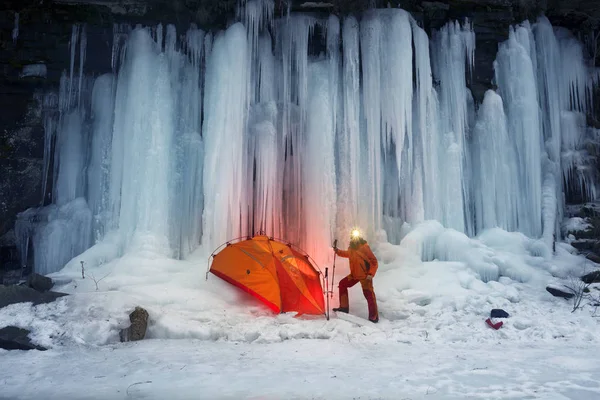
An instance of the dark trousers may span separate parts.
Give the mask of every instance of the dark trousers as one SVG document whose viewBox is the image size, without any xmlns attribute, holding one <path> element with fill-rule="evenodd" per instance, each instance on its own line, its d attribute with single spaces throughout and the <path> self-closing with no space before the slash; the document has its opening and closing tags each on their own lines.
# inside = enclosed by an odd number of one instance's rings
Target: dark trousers
<svg viewBox="0 0 600 400">
<path fill-rule="evenodd" d="M 372 280 L 362 279 L 364 280 L 357 280 L 352 277 L 352 275 L 348 275 L 339 282 L 339 290 L 340 308 L 349 308 L 348 288 L 352 287 L 359 282 L 361 284 L 364 296 L 367 301 L 370 321 L 378 319 L 378 312 L 376 298 L 373 287 Z"/>
</svg>

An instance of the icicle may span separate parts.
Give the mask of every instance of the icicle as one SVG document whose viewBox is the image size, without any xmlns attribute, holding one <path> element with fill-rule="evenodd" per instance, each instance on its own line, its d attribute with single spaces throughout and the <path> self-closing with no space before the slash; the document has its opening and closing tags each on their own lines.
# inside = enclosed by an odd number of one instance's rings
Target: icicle
<svg viewBox="0 0 600 400">
<path fill-rule="evenodd" d="M 200 67 L 202 61 L 202 57 L 204 53 L 204 46 L 205 32 L 197 28 L 197 27 L 194 23 L 186 33 L 185 40 L 185 44 L 187 52 L 189 56 L 194 67 Z"/>
<path fill-rule="evenodd" d="M 308 101 L 308 47 L 309 37 L 313 30 L 316 23 L 316 18 L 303 15 L 290 15 L 286 19 L 277 21 L 275 32 L 275 38 L 279 40 L 277 44 L 277 51 L 280 55 L 282 68 L 280 82 L 282 87 L 279 99 L 283 104 L 281 128 L 282 134 L 282 140 L 285 145 L 286 160 L 284 174 L 284 215 L 288 241 L 302 245 L 302 241 L 305 237 L 305 228 L 302 218 L 304 214 L 302 201 L 304 188 L 302 169 L 302 155 L 304 151 Z"/>
<path fill-rule="evenodd" d="M 429 40 L 426 33 L 413 20 L 412 24 L 415 59 L 416 82 L 414 115 L 415 122 L 413 126 L 415 141 L 416 156 L 414 165 L 416 170 L 421 171 L 421 177 L 414 177 L 412 182 L 422 182 L 420 191 L 416 190 L 414 194 L 413 203 L 416 211 L 413 220 L 418 221 L 425 219 L 431 219 L 442 220 L 442 213 L 439 204 L 441 183 L 438 178 L 439 172 L 438 166 L 439 158 L 439 141 L 437 127 L 437 121 L 438 117 L 435 93 L 433 87 L 429 49 Z"/>
<path fill-rule="evenodd" d="M 42 106 L 44 122 L 44 164 L 42 176 L 42 197 L 40 206 L 44 206 L 47 192 L 47 186 L 50 170 L 50 163 L 52 155 L 52 145 L 56 132 L 58 120 L 57 115 L 59 104 L 58 94 L 54 92 L 50 92 L 43 96 L 43 102 Z"/>
<path fill-rule="evenodd" d="M 113 24 L 113 39 L 111 55 L 111 65 L 113 73 L 117 73 L 117 67 L 123 62 L 124 48 L 129 32 L 131 32 L 131 26 L 127 24 Z"/>
<path fill-rule="evenodd" d="M 258 77 L 259 84 L 258 97 L 258 103 L 272 101 L 276 100 L 276 91 L 275 60 L 272 53 L 272 41 L 270 35 L 267 33 L 260 37 L 258 62 L 259 66 Z"/>
<path fill-rule="evenodd" d="M 473 162 L 476 233 L 480 234 L 484 230 L 499 227 L 512 232 L 518 228 L 517 209 L 520 195 L 517 179 L 518 174 L 515 150 L 508 134 L 506 117 L 504 112 L 502 100 L 494 91 L 488 90 L 479 111 L 473 134 L 474 140 L 474 156 Z"/>
<path fill-rule="evenodd" d="M 382 49 L 381 78 L 384 83 L 381 94 L 382 121 L 385 125 L 384 132 L 384 149 L 393 142 L 395 146 L 395 152 L 398 182 L 388 182 L 387 184 L 398 185 L 401 192 L 401 197 L 404 201 L 400 216 L 404 219 L 413 223 L 416 212 L 411 201 L 412 188 L 413 156 L 412 115 L 413 95 L 412 36 L 409 15 L 402 10 L 394 11 L 385 21 L 382 39 Z M 387 200 L 391 204 L 398 204 L 395 196 Z"/>
<path fill-rule="evenodd" d="M 106 74 L 97 78 L 94 84 L 92 96 L 91 109 L 93 121 L 91 144 L 91 156 L 88 171 L 88 184 L 87 194 L 88 202 L 93 218 L 92 232 L 94 241 L 98 242 L 104 237 L 111 219 L 107 214 L 109 212 L 107 195 L 110 182 L 111 146 L 114 106 L 114 78 L 112 74 Z"/>
<path fill-rule="evenodd" d="M 382 82 L 380 77 L 381 65 L 380 55 L 383 50 L 381 44 L 381 36 L 383 32 L 383 27 L 380 19 L 373 13 L 367 13 L 361 23 L 360 32 L 361 57 L 363 76 L 363 98 L 364 116 L 366 123 L 366 135 L 367 139 L 365 151 L 365 166 L 367 170 L 367 187 L 361 189 L 370 194 L 370 202 L 366 210 L 368 217 L 364 218 L 371 234 L 381 228 L 381 221 L 383 204 L 382 195 L 382 174 L 381 167 L 382 163 L 381 146 L 381 86 Z"/>
<path fill-rule="evenodd" d="M 170 231 L 169 227 L 170 197 L 169 191 L 171 176 L 174 123 L 173 95 L 167 59 L 159 54 L 156 44 L 151 38 L 148 29 L 138 29 L 131 33 L 124 62 L 118 79 L 115 109 L 115 120 L 112 147 L 110 208 L 113 216 L 118 219 L 118 226 L 124 238 L 126 247 L 132 246 L 136 248 L 149 245 L 158 253 L 171 254 L 168 238 Z"/>
<path fill-rule="evenodd" d="M 202 235 L 202 213 L 204 200 L 203 185 L 203 171 L 204 149 L 203 141 L 199 133 L 191 133 L 184 135 L 181 139 L 181 143 L 183 150 L 183 158 L 184 162 L 182 174 L 182 192 L 178 208 L 180 225 L 180 242 L 175 250 L 179 254 L 180 258 L 185 258 L 200 244 Z"/>
<path fill-rule="evenodd" d="M 248 31 L 250 37 L 252 38 L 251 43 L 252 52 L 255 52 L 258 45 L 259 31 L 264 29 L 272 23 L 274 12 L 274 0 L 244 0 L 245 4 L 238 7 L 238 17 L 242 19 Z"/>
<path fill-rule="evenodd" d="M 437 139 L 440 147 L 441 196 L 438 200 L 441 204 L 443 225 L 465 233 L 470 234 L 472 230 L 472 219 L 469 212 L 470 198 L 470 190 L 468 186 L 469 156 L 466 145 L 466 139 L 469 128 L 468 124 L 469 116 L 469 93 L 466 88 L 465 78 L 467 65 L 472 64 L 472 52 L 474 48 L 474 34 L 468 21 L 462 26 L 457 22 L 450 22 L 434 35 L 432 69 L 439 82 L 440 119 L 439 123 L 440 135 Z"/>
<path fill-rule="evenodd" d="M 85 138 L 83 132 L 83 123 L 81 115 L 75 110 L 68 113 L 63 120 L 60 129 L 56 144 L 57 150 L 57 156 L 54 163 L 57 164 L 57 172 L 54 189 L 54 203 L 61 206 L 83 195 L 84 181 L 84 177 L 83 173 L 85 165 Z"/>
<path fill-rule="evenodd" d="M 283 170 L 285 149 L 281 133 L 277 131 L 279 111 L 276 102 L 275 61 L 271 48 L 272 44 L 270 35 L 266 33 L 260 36 L 257 59 L 258 64 L 256 82 L 256 90 L 258 94 L 258 102 L 252 106 L 248 123 L 252 158 L 255 168 L 254 173 L 255 177 L 253 186 L 249 191 L 253 206 L 253 233 L 262 232 L 275 237 L 286 237 L 286 232 L 282 232 L 283 226 L 282 196 L 283 192 Z"/>
<path fill-rule="evenodd" d="M 360 178 L 364 170 L 361 166 L 361 140 L 360 123 L 361 103 L 360 80 L 359 35 L 359 25 L 355 17 L 349 17 L 344 20 L 342 32 L 343 52 L 343 100 L 344 116 L 343 125 L 339 132 L 337 144 L 338 150 L 338 174 L 339 178 L 338 195 L 338 237 L 344 239 L 339 246 L 346 246 L 348 233 L 354 226 L 366 226 L 366 220 L 359 220 L 360 215 L 359 210 L 365 210 L 367 206 L 361 207 L 360 185 L 366 183 Z"/>
<path fill-rule="evenodd" d="M 19 35 L 19 13 L 15 13 L 14 20 L 14 27 L 12 31 L 12 35 L 13 45 L 14 43 L 15 45 Z"/>
<path fill-rule="evenodd" d="M 77 42 L 79 38 L 79 25 L 73 25 L 72 30 L 71 39 L 69 43 L 71 54 L 69 75 L 67 95 L 68 100 L 66 106 L 68 108 L 70 108 L 72 99 L 73 87 L 73 83 L 75 64 L 76 50 Z"/>
<path fill-rule="evenodd" d="M 83 80 L 83 73 L 87 47 L 87 36 L 85 26 L 84 26 L 80 34 L 80 40 L 79 69 L 79 80 L 78 85 L 79 83 L 78 94 L 78 107 L 81 107 L 81 99 Z"/>
<path fill-rule="evenodd" d="M 519 230 L 532 237 L 540 237 L 542 233 L 542 178 L 541 157 L 542 135 L 540 126 L 539 109 L 537 98 L 536 77 L 530 55 L 529 35 L 516 33 L 527 28 L 518 27 L 517 32 L 511 27 L 508 40 L 500 45 L 499 50 L 495 64 L 496 76 L 500 92 L 503 98 L 508 120 L 508 129 L 515 147 L 518 161 L 520 201 L 517 212 L 517 216 L 519 223 Z"/>
<path fill-rule="evenodd" d="M 269 235 L 280 237 L 281 231 L 282 207 L 282 175 L 277 167 L 284 161 L 280 155 L 280 142 L 276 128 L 278 110 L 274 101 L 266 101 L 253 106 L 249 123 L 252 146 L 253 161 L 255 166 L 254 203 L 254 232 L 264 232 Z"/>
<path fill-rule="evenodd" d="M 311 64 L 309 68 L 309 94 L 306 148 L 303 153 L 303 169 L 305 185 L 303 195 L 304 204 L 307 211 L 304 217 L 306 228 L 305 250 L 320 264 L 327 262 L 331 254 L 323 244 L 333 242 L 331 227 L 335 227 L 336 205 L 336 182 L 334 152 L 335 128 L 332 115 L 336 113 L 334 97 L 327 85 L 330 75 L 328 61 L 319 61 Z"/>
<path fill-rule="evenodd" d="M 592 104 L 592 89 L 591 82 L 589 78 L 591 72 L 583 55 L 583 48 L 582 43 L 573 36 L 570 32 L 563 28 L 557 30 L 556 35 L 560 49 L 560 57 L 559 61 L 562 62 L 562 76 L 560 80 L 563 83 L 561 89 L 564 94 L 565 108 L 586 113 Z"/>
<path fill-rule="evenodd" d="M 246 71 L 247 55 L 247 41 L 245 28 L 237 22 L 224 32 L 217 35 L 208 61 L 206 75 L 206 89 L 204 101 L 205 118 L 202 130 L 205 141 L 204 183 L 205 205 L 203 219 L 203 243 L 210 248 L 215 248 L 226 241 L 243 234 L 248 234 L 246 224 L 248 211 L 241 196 L 245 192 L 246 150 L 245 126 L 247 109 L 245 104 L 247 79 Z"/>
<path fill-rule="evenodd" d="M 383 180 L 391 177 L 382 174 L 382 156 L 394 156 L 398 171 L 395 175 L 397 180 L 388 179 L 384 184 L 401 186 L 408 194 L 412 191 L 411 178 L 413 150 L 412 145 L 412 61 L 412 49 L 411 28 L 408 14 L 404 10 L 389 9 L 387 10 L 373 10 L 366 13 L 361 24 L 361 41 L 362 55 L 365 117 L 367 125 L 367 159 L 370 187 L 368 191 L 373 196 L 372 213 L 368 225 L 374 233 L 379 229 L 384 209 L 397 208 L 399 190 L 394 189 L 386 191 L 391 196 L 383 196 Z M 413 206 L 407 201 L 407 208 Z M 404 161 L 402 155 L 408 156 Z M 406 217 L 406 207 L 403 216 Z M 411 209 L 407 214 L 413 214 Z"/>
</svg>

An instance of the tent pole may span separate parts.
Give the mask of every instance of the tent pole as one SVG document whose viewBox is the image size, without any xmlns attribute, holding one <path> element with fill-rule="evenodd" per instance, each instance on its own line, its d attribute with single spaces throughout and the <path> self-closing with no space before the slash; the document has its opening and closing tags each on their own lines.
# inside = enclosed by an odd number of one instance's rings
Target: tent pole
<svg viewBox="0 0 600 400">
<path fill-rule="evenodd" d="M 328 297 L 329 289 L 329 284 L 328 271 L 328 267 L 326 267 L 325 270 L 326 289 L 325 298 L 326 296 L 327 308 L 327 312 L 326 317 L 328 321 L 329 319 L 329 295 Z"/>
<path fill-rule="evenodd" d="M 333 295 L 334 289 L 333 289 L 335 277 L 335 266 L 336 256 L 337 254 L 335 250 L 337 249 L 337 239 L 335 239 L 333 244 L 334 252 L 333 268 L 332 273 L 332 283 L 331 294 L 331 298 L 333 298 Z"/>
</svg>

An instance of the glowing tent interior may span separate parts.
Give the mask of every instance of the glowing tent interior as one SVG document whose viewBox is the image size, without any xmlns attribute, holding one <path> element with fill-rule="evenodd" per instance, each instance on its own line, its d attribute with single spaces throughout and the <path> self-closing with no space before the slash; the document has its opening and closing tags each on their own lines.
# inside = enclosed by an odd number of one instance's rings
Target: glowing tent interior
<svg viewBox="0 0 600 400">
<path fill-rule="evenodd" d="M 208 271 L 257 298 L 275 312 L 285 312 L 296 311 L 298 315 L 307 314 L 325 314 L 324 296 L 320 279 L 321 275 L 319 270 L 313 266 L 309 256 L 289 244 L 266 236 L 260 235 L 233 243 L 229 242 L 214 252 L 208 260 L 212 260 Z"/>
</svg>

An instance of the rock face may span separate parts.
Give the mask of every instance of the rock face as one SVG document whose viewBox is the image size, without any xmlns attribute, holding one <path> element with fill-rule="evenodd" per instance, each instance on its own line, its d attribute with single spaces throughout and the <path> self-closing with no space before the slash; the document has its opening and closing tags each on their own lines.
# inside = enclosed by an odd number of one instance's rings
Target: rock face
<svg viewBox="0 0 600 400">
<path fill-rule="evenodd" d="M 27 330 L 12 326 L 11 326 L 0 329 L 0 348 L 8 350 L 47 350 L 46 348 L 32 344 L 28 336 L 30 332 Z"/>
<path fill-rule="evenodd" d="M 49 203 L 52 186 L 51 179 L 43 172 L 44 132 L 41 111 L 43 106 L 40 94 L 45 88 L 57 88 L 62 71 L 69 68 L 69 40 L 73 23 L 86 23 L 88 49 L 85 71 L 96 75 L 110 71 L 112 28 L 114 23 L 123 22 L 154 25 L 160 22 L 164 24 L 173 23 L 181 30 L 193 23 L 206 30 L 222 29 L 235 17 L 238 0 L 46 0 L 4 0 L 0 6 L 0 67 L 2 74 L 0 81 L 0 239 L 14 226 L 16 214 L 28 208 Z M 509 25 L 527 18 L 534 18 L 543 10 L 554 25 L 567 27 L 579 33 L 597 33 L 600 26 L 600 8 L 595 0 L 479 0 L 338 0 L 316 1 L 293 0 L 289 1 L 275 1 L 275 15 L 283 15 L 289 4 L 291 11 L 305 11 L 343 15 L 359 14 L 373 5 L 380 7 L 401 7 L 412 13 L 428 32 L 439 27 L 449 20 L 468 17 L 472 22 L 477 37 L 474 69 L 469 84 L 477 103 L 481 101 L 486 90 L 492 87 L 493 65 L 499 42 L 507 38 Z M 0 256 L 0 267 L 17 262 L 13 257 Z M 0 241 L 0 249 L 14 249 L 14 235 L 12 241 Z M 47 190 L 42 194 L 42 182 L 47 182 Z M 18 13 L 19 29 L 14 28 Z"/>
<path fill-rule="evenodd" d="M 0 309 L 14 303 L 31 302 L 35 305 L 49 303 L 55 301 L 56 299 L 67 295 L 67 294 L 55 292 L 39 292 L 31 288 L 23 286 L 10 286 L 0 285 Z"/>
<path fill-rule="evenodd" d="M 121 342 L 137 341 L 144 339 L 146 333 L 148 322 L 149 313 L 146 310 L 140 307 L 136 307 L 134 311 L 130 315 L 130 320 L 131 324 L 128 328 L 124 329 L 120 332 L 120 338 Z"/>
</svg>

